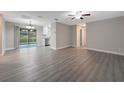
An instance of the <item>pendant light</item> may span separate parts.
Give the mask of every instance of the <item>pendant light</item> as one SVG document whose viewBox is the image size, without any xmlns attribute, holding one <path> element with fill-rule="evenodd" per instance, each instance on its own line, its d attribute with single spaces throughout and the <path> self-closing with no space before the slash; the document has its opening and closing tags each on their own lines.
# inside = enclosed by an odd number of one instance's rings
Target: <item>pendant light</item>
<svg viewBox="0 0 124 93">
<path fill-rule="evenodd" d="M 34 25 L 33 27 L 30 20 L 29 26 L 28 24 L 25 28 L 29 30 L 34 30 L 35 29 Z"/>
</svg>

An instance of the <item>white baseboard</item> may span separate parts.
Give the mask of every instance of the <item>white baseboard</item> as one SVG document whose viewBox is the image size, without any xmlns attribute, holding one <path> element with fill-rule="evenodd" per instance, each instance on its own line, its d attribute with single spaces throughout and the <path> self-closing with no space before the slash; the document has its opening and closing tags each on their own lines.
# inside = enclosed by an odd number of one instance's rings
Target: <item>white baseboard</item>
<svg viewBox="0 0 124 93">
<path fill-rule="evenodd" d="M 0 56 L 4 56 L 4 55 L 6 51 L 2 51 L 2 54 L 1 52 Z"/>
<path fill-rule="evenodd" d="M 65 46 L 59 47 L 56 49 L 62 49 L 70 47 L 72 47 L 72 45 L 67 45 Z"/>
<path fill-rule="evenodd" d="M 120 55 L 124 56 L 124 53 L 120 53 L 111 51 L 98 49 L 90 48 L 84 48 L 86 49 L 95 51 L 107 53 L 113 54 Z"/>
<path fill-rule="evenodd" d="M 6 51 L 10 50 L 14 50 L 16 48 L 6 48 L 6 50 L 5 48 L 3 52 L 2 50 L 2 54 L 1 52 L 0 56 L 4 56 L 6 52 Z"/>
<path fill-rule="evenodd" d="M 5 51 L 12 50 L 16 49 L 14 48 L 6 48 Z"/>
<path fill-rule="evenodd" d="M 6 52 L 7 51 L 2 51 L 2 56 L 4 56 Z"/>
<path fill-rule="evenodd" d="M 51 48 L 55 50 L 62 49 L 70 47 L 72 47 L 72 45 L 69 45 L 60 47 L 56 48 L 52 47 Z"/>
<path fill-rule="evenodd" d="M 52 47 L 49 48 L 56 50 L 56 48 Z"/>
</svg>

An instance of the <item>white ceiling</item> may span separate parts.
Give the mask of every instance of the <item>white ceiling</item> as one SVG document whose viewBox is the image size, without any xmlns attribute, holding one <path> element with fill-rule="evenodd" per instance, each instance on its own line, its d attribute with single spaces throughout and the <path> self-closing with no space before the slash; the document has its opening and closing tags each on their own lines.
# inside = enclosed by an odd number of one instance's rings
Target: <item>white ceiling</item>
<svg viewBox="0 0 124 93">
<path fill-rule="evenodd" d="M 74 11 L 1 11 L 0 14 L 2 14 L 4 17 L 6 21 L 14 22 L 19 23 L 25 23 L 25 24 L 29 23 L 30 19 L 32 23 L 32 24 L 39 25 L 44 25 L 49 24 L 56 21 L 54 20 L 55 18 L 59 19 L 58 22 L 65 23 L 65 24 L 72 25 L 79 24 L 87 22 L 92 22 L 94 21 L 106 19 L 115 17 L 124 16 L 124 12 L 122 11 L 82 11 L 85 13 L 91 13 L 91 16 L 84 19 L 83 21 L 79 20 L 73 20 L 72 22 L 71 17 L 67 16 L 69 14 L 73 14 L 76 12 Z"/>
</svg>

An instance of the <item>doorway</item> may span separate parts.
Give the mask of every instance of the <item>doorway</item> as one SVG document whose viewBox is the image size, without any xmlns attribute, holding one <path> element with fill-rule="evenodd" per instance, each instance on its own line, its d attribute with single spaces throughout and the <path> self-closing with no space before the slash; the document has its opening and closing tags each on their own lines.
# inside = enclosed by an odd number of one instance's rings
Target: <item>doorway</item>
<svg viewBox="0 0 124 93">
<path fill-rule="evenodd" d="M 76 47 L 83 47 L 83 49 L 86 45 L 86 27 L 81 26 L 77 26 L 76 31 Z"/>
<path fill-rule="evenodd" d="M 19 48 L 25 48 L 32 47 L 36 47 L 37 44 L 36 33 L 37 32 L 36 29 L 28 30 L 24 28 L 20 28 L 20 35 Z"/>
</svg>

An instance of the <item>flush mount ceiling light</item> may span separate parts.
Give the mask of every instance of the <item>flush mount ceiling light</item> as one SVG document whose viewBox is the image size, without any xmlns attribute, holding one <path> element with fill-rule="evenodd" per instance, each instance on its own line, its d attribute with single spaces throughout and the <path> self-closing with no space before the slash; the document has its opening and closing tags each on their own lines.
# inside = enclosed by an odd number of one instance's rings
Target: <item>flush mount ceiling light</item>
<svg viewBox="0 0 124 93">
<path fill-rule="evenodd" d="M 91 16 L 91 14 L 89 13 L 83 13 L 82 11 L 78 11 L 74 14 L 69 14 L 68 16 L 73 18 L 70 19 L 74 20 L 75 19 L 79 19 L 83 20 L 85 18 L 83 17 Z"/>
</svg>

